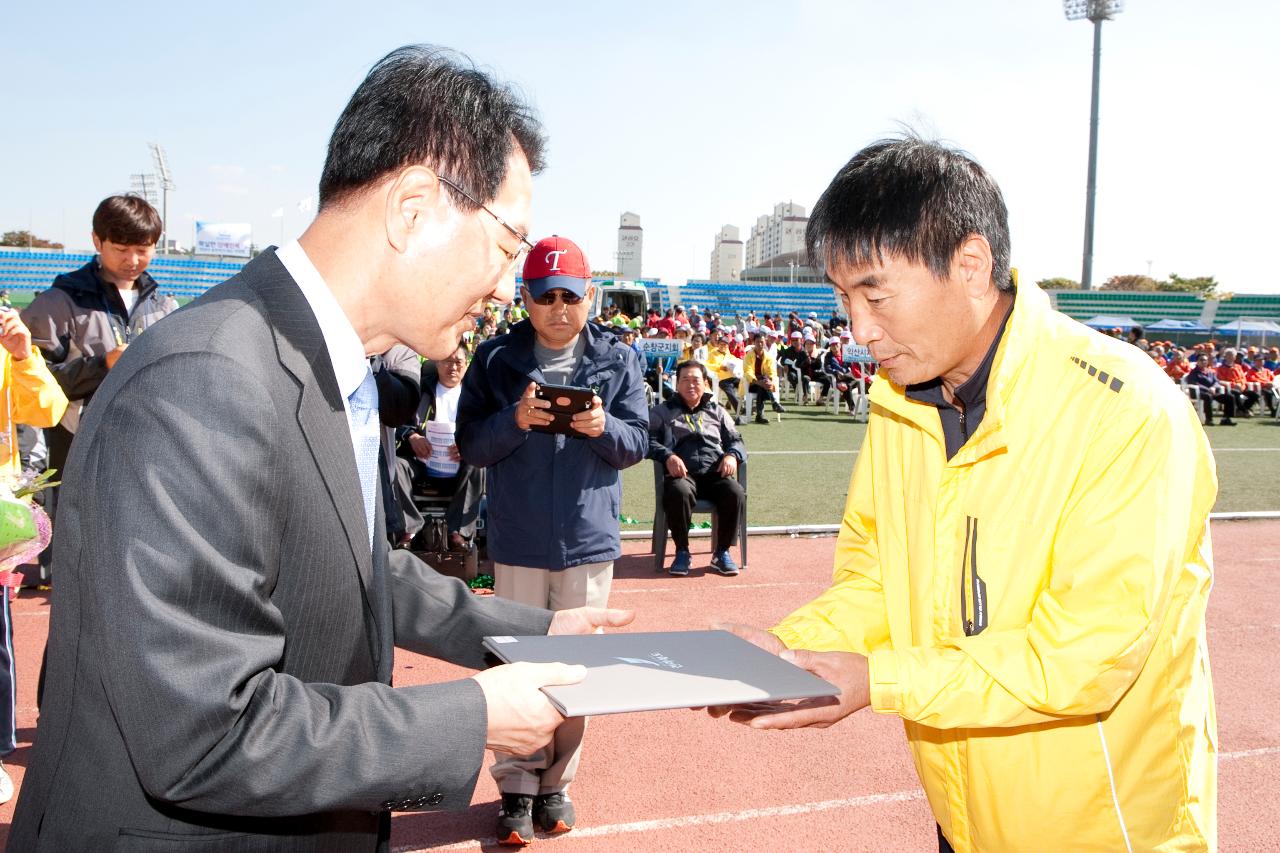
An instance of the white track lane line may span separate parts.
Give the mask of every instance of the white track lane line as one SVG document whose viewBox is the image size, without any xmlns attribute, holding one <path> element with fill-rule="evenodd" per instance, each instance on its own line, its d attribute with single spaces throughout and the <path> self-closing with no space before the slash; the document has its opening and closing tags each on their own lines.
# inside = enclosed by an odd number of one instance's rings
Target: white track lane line
<svg viewBox="0 0 1280 853">
<path fill-rule="evenodd" d="M 920 789 L 867 795 L 839 800 L 832 800 L 748 810 L 607 825 L 575 829 L 569 837 L 577 839 L 706 826 L 815 813 L 840 808 L 851 808 L 924 799 L 924 794 Z M 437 847 L 421 847 L 405 846 L 393 848 L 393 853 L 415 853 L 432 850 L 473 850 L 482 848 L 481 840 L 474 839 Z M 1222 761 L 1280 754 L 1280 745 L 1239 751 L 1220 753 L 1218 757 Z"/>
<path fill-rule="evenodd" d="M 779 451 L 752 451 L 748 454 L 752 457 L 768 455 L 856 455 L 860 452 L 857 450 L 783 450 Z"/>
<path fill-rule="evenodd" d="M 703 815 L 696 815 L 574 829 L 568 838 L 578 839 L 705 826 L 815 813 L 835 809 L 851 808 L 924 799 L 923 791 L 917 790 L 872 794 L 852 798 Z M 415 853 L 428 850 L 463 850 L 480 849 L 482 845 L 478 839 L 437 847 L 416 847 L 408 846 L 394 848 L 393 853 Z"/>
<path fill-rule="evenodd" d="M 1280 746 L 1272 746 L 1239 751 L 1219 753 L 1219 760 L 1227 760 L 1280 754 Z"/>
</svg>

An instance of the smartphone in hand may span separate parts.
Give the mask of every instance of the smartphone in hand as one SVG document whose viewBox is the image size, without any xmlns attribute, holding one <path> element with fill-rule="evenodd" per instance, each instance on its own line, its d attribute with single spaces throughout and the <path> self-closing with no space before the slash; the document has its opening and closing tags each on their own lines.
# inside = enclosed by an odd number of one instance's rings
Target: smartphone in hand
<svg viewBox="0 0 1280 853">
<path fill-rule="evenodd" d="M 535 425 L 530 429 L 541 432 L 578 435 L 570 426 L 572 416 L 583 411 L 588 411 L 592 408 L 595 392 L 592 388 L 550 384 L 538 385 L 535 395 L 538 399 L 549 401 L 551 405 L 546 411 L 552 415 L 553 419 L 551 423 L 544 426 Z"/>
</svg>

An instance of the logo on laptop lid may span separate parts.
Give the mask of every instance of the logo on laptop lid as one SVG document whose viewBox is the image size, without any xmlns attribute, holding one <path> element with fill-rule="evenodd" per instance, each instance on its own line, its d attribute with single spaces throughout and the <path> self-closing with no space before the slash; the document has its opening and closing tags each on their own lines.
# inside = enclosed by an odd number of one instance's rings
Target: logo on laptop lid
<svg viewBox="0 0 1280 853">
<path fill-rule="evenodd" d="M 683 665 L 675 661 L 659 652 L 652 652 L 647 659 L 624 657 L 615 657 L 614 659 L 624 662 L 634 664 L 651 666 L 675 670 L 684 669 Z"/>
</svg>

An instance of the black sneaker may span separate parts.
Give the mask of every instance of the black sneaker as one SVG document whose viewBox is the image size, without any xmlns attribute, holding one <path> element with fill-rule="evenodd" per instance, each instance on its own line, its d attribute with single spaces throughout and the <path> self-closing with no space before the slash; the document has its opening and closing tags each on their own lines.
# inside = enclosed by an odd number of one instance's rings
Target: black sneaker
<svg viewBox="0 0 1280 853">
<path fill-rule="evenodd" d="M 554 834 L 567 832 L 573 829 L 576 819 L 574 807 L 567 793 L 562 791 L 538 796 L 534 800 L 533 813 L 537 823 L 545 832 Z"/>
<path fill-rule="evenodd" d="M 499 844 L 507 846 L 521 846 L 531 843 L 534 839 L 533 809 L 534 797 L 529 795 L 503 793 L 497 824 L 497 836 Z"/>
<path fill-rule="evenodd" d="M 1219 423 L 1220 426 L 1236 426 L 1236 421 L 1223 418 Z"/>
<path fill-rule="evenodd" d="M 772 405 L 772 410 L 776 413 L 780 414 L 785 413 L 785 409 L 779 402 L 774 402 Z"/>
</svg>

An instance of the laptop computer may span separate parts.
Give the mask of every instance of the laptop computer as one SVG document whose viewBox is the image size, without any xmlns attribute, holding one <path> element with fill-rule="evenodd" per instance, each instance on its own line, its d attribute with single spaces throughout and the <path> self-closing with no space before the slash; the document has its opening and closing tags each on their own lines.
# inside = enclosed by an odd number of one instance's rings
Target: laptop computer
<svg viewBox="0 0 1280 853">
<path fill-rule="evenodd" d="M 483 645 L 504 662 L 557 662 L 585 665 L 589 672 L 579 684 L 543 687 L 555 707 L 568 718 L 640 711 L 754 703 L 840 695 L 837 687 L 725 630 L 698 631 L 621 633 L 553 636 L 485 636 Z"/>
</svg>

